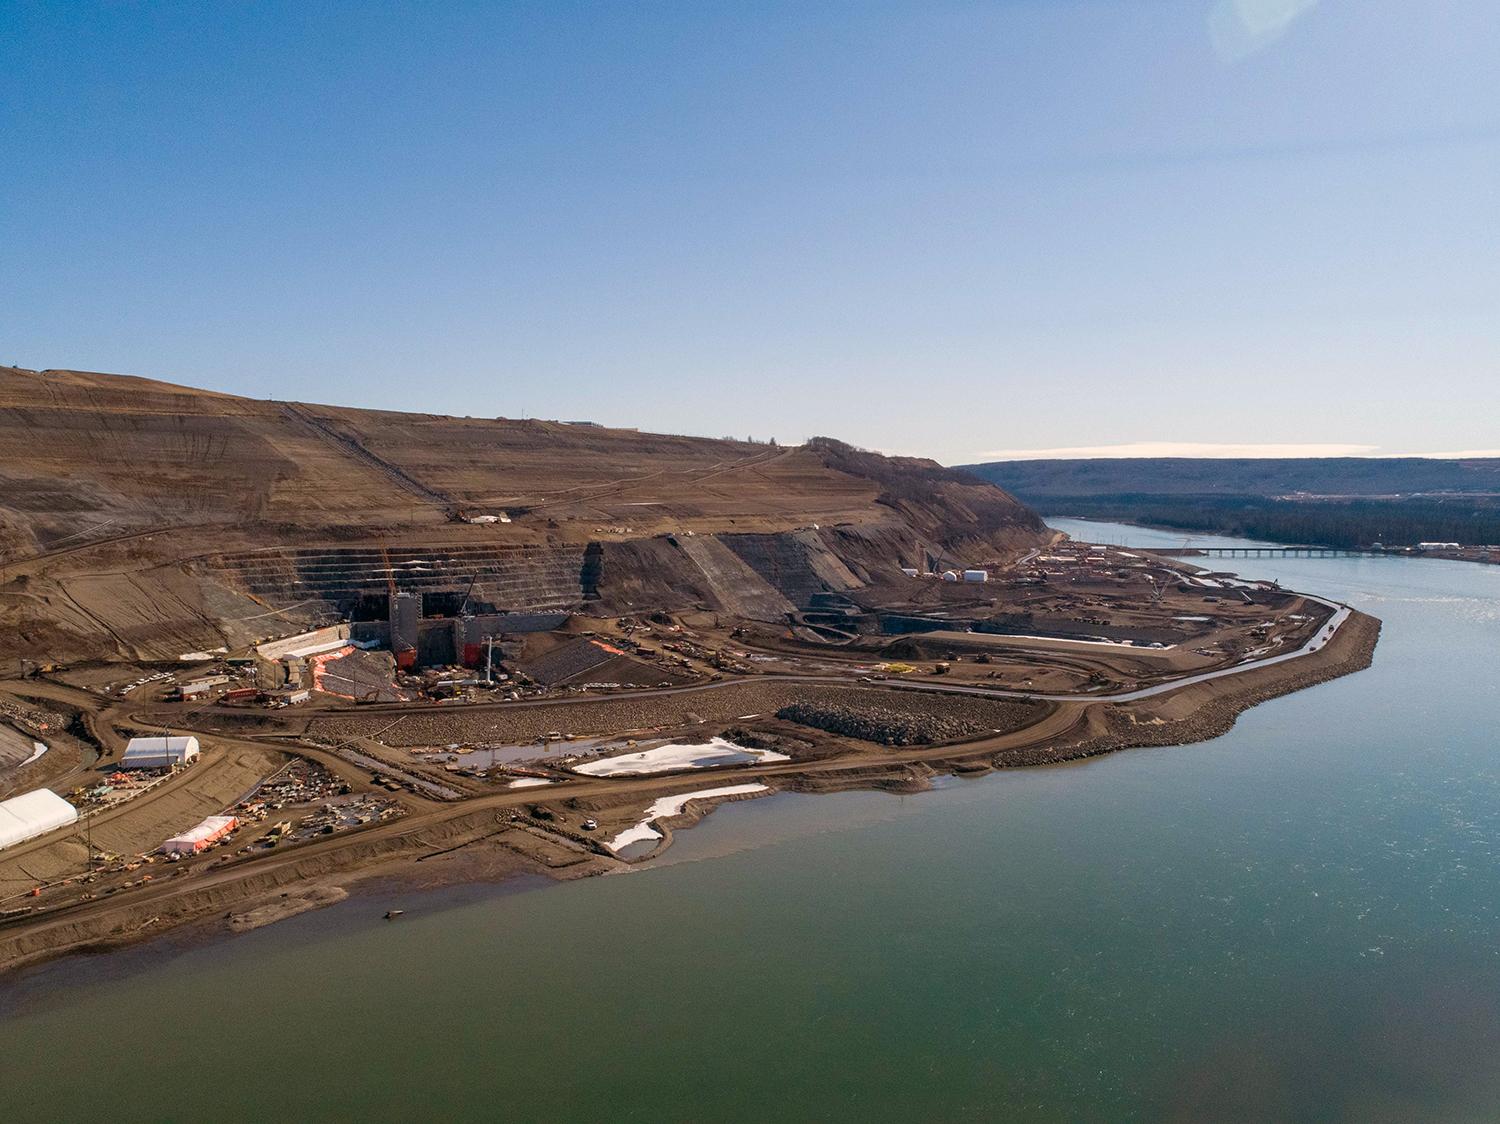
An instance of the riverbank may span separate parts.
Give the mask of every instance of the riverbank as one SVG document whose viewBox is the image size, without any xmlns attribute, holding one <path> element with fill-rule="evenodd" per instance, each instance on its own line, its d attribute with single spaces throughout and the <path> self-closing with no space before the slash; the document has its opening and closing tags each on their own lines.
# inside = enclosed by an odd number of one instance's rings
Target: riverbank
<svg viewBox="0 0 1500 1124">
<path fill-rule="evenodd" d="M 422 888 L 476 881 L 500 881 L 531 873 L 562 881 L 631 869 L 598 843 L 586 844 L 548 827 L 529 813 L 539 794 L 522 791 L 487 797 L 406 821 L 383 824 L 325 844 L 312 844 L 238 870 L 234 862 L 151 887 L 115 904 L 86 903 L 29 921 L 12 921 L 0 937 L 0 972 L 75 952 L 115 948 L 186 928 L 206 938 L 258 927 L 338 900 L 372 882 Z M 888 749 L 808 763 L 778 763 L 714 771 L 714 780 L 760 782 L 770 791 L 830 792 L 857 789 L 921 792 L 940 774 L 972 775 L 994 769 L 1056 764 L 1141 746 L 1180 745 L 1221 736 L 1252 705 L 1369 667 L 1379 635 L 1379 621 L 1356 612 L 1324 647 L 1299 659 L 1131 701 L 1081 700 L 1045 705 L 1031 724 L 993 737 L 953 745 Z M 619 809 L 642 806 L 653 798 L 704 786 L 702 777 L 643 778 L 623 784 L 571 784 L 551 798 L 577 808 L 598 800 Z M 712 805 L 697 801 L 670 819 L 680 827 L 697 821 Z M 671 844 L 671 827 L 662 839 L 653 856 Z"/>
<path fill-rule="evenodd" d="M 1185 540 L 1208 537 L 1265 546 L 1310 546 L 1333 550 L 1364 549 L 1364 544 L 1376 541 L 1384 532 L 1378 529 L 1385 524 L 1374 522 L 1369 536 L 1362 540 L 1333 542 L 1320 540 L 1317 536 L 1282 535 L 1266 529 L 1257 533 L 1208 525 L 1181 526 L 1123 515 L 1067 515 L 1057 514 L 1046 518 L 1113 527 L 1138 527 L 1145 530 L 1181 537 Z M 1488 565 L 1500 565 L 1500 549 L 1489 546 L 1464 546 L 1420 550 L 1415 546 L 1387 547 L 1384 552 L 1386 556 L 1469 562 Z"/>
</svg>

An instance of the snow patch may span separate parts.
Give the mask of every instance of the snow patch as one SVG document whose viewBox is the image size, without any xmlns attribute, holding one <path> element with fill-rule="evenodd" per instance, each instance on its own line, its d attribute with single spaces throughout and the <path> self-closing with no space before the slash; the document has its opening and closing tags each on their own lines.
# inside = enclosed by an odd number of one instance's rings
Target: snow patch
<svg viewBox="0 0 1500 1124">
<path fill-rule="evenodd" d="M 647 774 L 692 768 L 708 768 L 732 765 L 775 762 L 791 760 L 788 755 L 773 751 L 747 748 L 715 736 L 707 744 L 670 744 L 632 753 L 600 759 L 573 766 L 573 771 L 585 775 L 602 777 Z"/>
<path fill-rule="evenodd" d="M 647 808 L 641 821 L 619 834 L 605 846 L 616 852 L 633 843 L 661 837 L 661 832 L 652 826 L 653 821 L 680 815 L 689 801 L 768 791 L 768 786 L 758 783 L 747 783 L 703 790 L 663 797 L 654 802 Z"/>
</svg>

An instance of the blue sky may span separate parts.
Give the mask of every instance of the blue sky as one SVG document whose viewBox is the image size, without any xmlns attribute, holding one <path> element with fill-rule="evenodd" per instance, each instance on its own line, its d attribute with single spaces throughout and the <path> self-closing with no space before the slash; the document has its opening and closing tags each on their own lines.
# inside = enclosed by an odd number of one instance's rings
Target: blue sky
<svg viewBox="0 0 1500 1124">
<path fill-rule="evenodd" d="M 672 431 L 799 439 L 818 433 L 952 463 L 1035 449 L 1285 446 L 1387 453 L 1500 448 L 1500 23 L 1491 0 L 1196 0 L 1182 3 L 1016 1 L 981 4 L 4 4 L 0 21 L 0 363 L 130 372 L 255 396 L 463 414 L 579 418 Z"/>
</svg>

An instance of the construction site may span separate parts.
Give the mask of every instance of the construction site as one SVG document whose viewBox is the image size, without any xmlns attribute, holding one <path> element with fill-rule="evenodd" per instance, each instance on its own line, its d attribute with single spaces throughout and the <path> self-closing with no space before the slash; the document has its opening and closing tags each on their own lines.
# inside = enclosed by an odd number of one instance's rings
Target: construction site
<svg viewBox="0 0 1500 1124">
<path fill-rule="evenodd" d="M 1247 705 L 1367 665 L 1379 623 L 1336 603 L 1154 553 L 1070 541 L 996 486 L 925 460 L 880 457 L 825 438 L 792 447 L 647 434 L 571 423 L 453 418 L 248 400 L 121 376 L 0 369 L 0 840 L 0 968 L 195 924 L 247 928 L 335 899 L 372 874 L 484 878 L 538 870 L 562 878 L 628 869 L 717 802 L 864 786 L 919 792 L 935 774 L 1052 763 L 1138 745 L 1178 744 L 1216 735 Z"/>
</svg>

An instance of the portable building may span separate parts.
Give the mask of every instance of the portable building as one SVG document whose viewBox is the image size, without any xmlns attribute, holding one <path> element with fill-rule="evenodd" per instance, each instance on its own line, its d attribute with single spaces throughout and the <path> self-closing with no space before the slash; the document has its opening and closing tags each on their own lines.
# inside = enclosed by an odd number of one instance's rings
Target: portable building
<svg viewBox="0 0 1500 1124">
<path fill-rule="evenodd" d="M 164 768 L 185 765 L 200 755 L 200 747 L 198 739 L 192 736 L 170 736 L 166 737 L 145 737 L 131 738 L 121 762 L 121 768 Z"/>
<path fill-rule="evenodd" d="M 55 829 L 75 823 L 78 819 L 78 812 L 74 806 L 48 789 L 39 789 L 0 802 L 0 848 L 8 847 L 42 835 Z"/>
<path fill-rule="evenodd" d="M 167 854 L 190 854 L 202 851 L 227 835 L 239 825 L 235 816 L 209 816 L 191 829 L 167 840 L 160 849 Z"/>
<path fill-rule="evenodd" d="M 198 679 L 182 684 L 178 690 L 183 699 L 191 699 L 204 696 L 213 688 L 230 682 L 230 677 L 226 675 L 217 675 Z"/>
<path fill-rule="evenodd" d="M 978 583 L 988 582 L 989 578 L 989 571 L 982 569 L 967 569 L 963 571 L 963 579 L 965 582 Z"/>
</svg>

